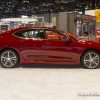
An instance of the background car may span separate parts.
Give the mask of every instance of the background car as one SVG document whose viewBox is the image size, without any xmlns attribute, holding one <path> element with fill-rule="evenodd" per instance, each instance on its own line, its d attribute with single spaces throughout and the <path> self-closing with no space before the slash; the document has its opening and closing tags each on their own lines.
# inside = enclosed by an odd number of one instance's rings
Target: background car
<svg viewBox="0 0 100 100">
<path fill-rule="evenodd" d="M 2 65 L 2 67 L 8 68 L 12 68 L 16 66 L 18 64 L 29 64 L 27 63 L 36 64 L 36 63 L 39 64 L 80 64 L 85 68 L 94 69 L 99 67 L 100 63 L 100 43 L 91 41 L 87 41 L 79 40 L 75 39 L 72 35 L 66 34 L 66 32 L 63 32 L 52 28 L 44 27 L 22 27 L 24 28 L 19 28 L 8 31 L 4 33 L 0 34 L 0 61 Z"/>
</svg>

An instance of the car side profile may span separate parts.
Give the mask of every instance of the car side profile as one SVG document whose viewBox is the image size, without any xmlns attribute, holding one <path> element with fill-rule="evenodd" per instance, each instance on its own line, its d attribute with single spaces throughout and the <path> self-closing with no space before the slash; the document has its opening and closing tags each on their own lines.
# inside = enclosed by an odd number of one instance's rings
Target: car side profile
<svg viewBox="0 0 100 100">
<path fill-rule="evenodd" d="M 79 40 L 75 39 L 72 35 L 66 33 L 52 28 L 44 27 L 22 27 L 24 28 L 19 28 L 8 31 L 4 33 L 0 34 L 0 60 L 2 67 L 7 68 L 12 68 L 16 66 L 18 64 L 58 64 L 81 64 L 84 68 L 93 69 L 98 68 L 100 64 L 100 44 L 99 42 L 87 41 Z"/>
</svg>

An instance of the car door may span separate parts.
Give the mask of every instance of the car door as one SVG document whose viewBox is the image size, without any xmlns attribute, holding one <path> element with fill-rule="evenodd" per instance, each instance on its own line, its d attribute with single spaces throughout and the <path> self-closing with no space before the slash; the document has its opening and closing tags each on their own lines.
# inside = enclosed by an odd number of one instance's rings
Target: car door
<svg viewBox="0 0 100 100">
<path fill-rule="evenodd" d="M 44 31 L 41 29 L 42 30 L 36 29 L 26 29 L 28 30 L 23 30 L 16 33 L 15 34 L 15 35 L 20 37 L 21 49 L 22 60 L 23 58 L 26 63 L 27 61 L 30 62 L 37 61 L 41 61 L 42 60 L 41 55 L 41 51 L 42 53 L 41 48 L 41 39 L 40 34 Z"/>
<path fill-rule="evenodd" d="M 74 53 L 72 44 L 73 44 L 72 42 L 68 42 L 66 38 L 67 38 L 65 35 L 58 32 L 54 30 L 45 30 L 44 34 L 45 38 L 42 42 L 43 42 L 41 47 L 44 52 L 43 56 L 43 60 L 49 62 L 67 62 L 65 63 L 71 62 L 75 62 L 76 60 L 75 56 L 78 56 L 76 55 L 78 54 Z"/>
</svg>

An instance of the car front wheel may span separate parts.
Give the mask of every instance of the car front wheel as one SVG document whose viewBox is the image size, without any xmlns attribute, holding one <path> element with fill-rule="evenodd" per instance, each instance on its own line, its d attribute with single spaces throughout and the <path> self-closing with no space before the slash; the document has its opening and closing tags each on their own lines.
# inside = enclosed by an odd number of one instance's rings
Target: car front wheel
<svg viewBox="0 0 100 100">
<path fill-rule="evenodd" d="M 82 66 L 88 69 L 95 69 L 99 67 L 100 63 L 100 56 L 98 52 L 91 50 L 92 51 L 88 51 L 84 53 L 81 59 L 81 62 Z"/>
<path fill-rule="evenodd" d="M 14 68 L 18 63 L 18 56 L 16 52 L 12 50 L 11 50 L 7 49 L 9 50 L 5 50 L 1 53 L 0 57 L 0 61 L 2 65 L 2 67 L 7 68 Z"/>
</svg>

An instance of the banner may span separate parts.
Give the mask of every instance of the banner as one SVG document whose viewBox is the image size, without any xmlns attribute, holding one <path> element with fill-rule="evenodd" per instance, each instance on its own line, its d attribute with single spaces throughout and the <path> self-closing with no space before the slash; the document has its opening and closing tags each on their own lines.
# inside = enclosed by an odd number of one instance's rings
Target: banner
<svg viewBox="0 0 100 100">
<path fill-rule="evenodd" d="M 96 10 L 95 13 L 96 18 L 96 22 L 100 22 L 100 10 Z"/>
</svg>

